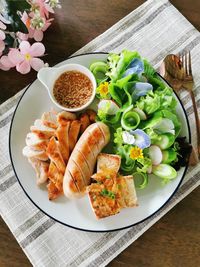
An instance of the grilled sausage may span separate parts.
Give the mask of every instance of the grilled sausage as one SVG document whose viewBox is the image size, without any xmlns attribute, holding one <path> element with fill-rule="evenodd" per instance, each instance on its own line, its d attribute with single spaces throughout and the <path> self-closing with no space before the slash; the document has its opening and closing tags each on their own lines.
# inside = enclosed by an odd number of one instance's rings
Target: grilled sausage
<svg viewBox="0 0 200 267">
<path fill-rule="evenodd" d="M 110 139 L 110 134 L 108 126 L 101 122 L 96 122 L 98 123 L 91 124 L 85 131 L 81 136 L 76 145 L 69 159 L 66 169 L 64 177 L 63 186 L 63 190 L 65 195 L 70 198 L 75 198 L 80 197 L 84 194 L 86 190 L 86 186 L 90 184 L 90 178 L 93 173 L 97 157 L 101 150 L 106 146 Z M 75 188 L 71 187 L 72 179 L 76 186 Z M 78 190 L 72 191 L 78 188 L 79 193 L 76 191 Z"/>
</svg>

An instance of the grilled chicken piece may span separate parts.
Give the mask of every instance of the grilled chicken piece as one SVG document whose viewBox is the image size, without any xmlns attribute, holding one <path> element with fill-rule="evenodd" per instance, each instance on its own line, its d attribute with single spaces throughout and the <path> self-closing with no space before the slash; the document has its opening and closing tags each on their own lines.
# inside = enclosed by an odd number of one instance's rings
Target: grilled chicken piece
<svg viewBox="0 0 200 267">
<path fill-rule="evenodd" d="M 34 150 L 29 147 L 30 146 L 25 146 L 22 151 L 23 155 L 29 158 L 33 158 L 38 159 L 42 161 L 46 161 L 48 160 L 48 156 L 46 152 L 43 150 Z"/>
<path fill-rule="evenodd" d="M 52 111 L 48 112 L 44 112 L 41 118 L 43 124 L 48 127 L 55 129 L 57 129 L 58 126 L 57 117 L 55 113 L 56 112 L 51 112 Z"/>
<path fill-rule="evenodd" d="M 48 139 L 55 135 L 55 129 L 48 127 L 43 124 L 42 120 L 38 120 L 40 119 L 36 120 L 35 120 L 34 124 L 35 125 L 30 127 L 31 132 L 35 133 L 40 139 Z"/>
<path fill-rule="evenodd" d="M 70 121 L 76 120 L 76 114 L 65 111 L 61 111 L 63 112 L 59 112 L 57 116 L 57 120 L 60 125 L 64 125 L 69 121 Z"/>
<path fill-rule="evenodd" d="M 96 119 L 97 115 L 95 111 L 91 109 L 87 109 L 85 112 L 89 117 L 90 122 L 92 123 L 96 122 Z"/>
<path fill-rule="evenodd" d="M 67 165 L 67 163 L 69 158 L 69 133 L 70 123 L 69 121 L 65 124 L 67 125 L 62 125 L 58 127 L 56 131 L 56 135 L 58 139 L 60 152 L 61 152 L 63 159 Z"/>
<path fill-rule="evenodd" d="M 48 142 L 48 140 L 46 139 L 41 139 L 34 133 L 28 133 L 26 137 L 26 145 L 30 147 L 31 149 L 36 150 L 45 150 L 47 146 Z"/>
<path fill-rule="evenodd" d="M 60 151 L 58 141 L 56 141 L 55 137 L 52 137 L 49 142 L 46 152 L 49 158 L 56 166 L 59 171 L 63 174 L 64 174 L 66 166 Z"/>
<path fill-rule="evenodd" d="M 28 158 L 28 160 L 36 172 L 37 180 L 37 185 L 40 185 L 46 182 L 48 178 L 48 174 L 49 164 L 48 162 L 44 162 L 40 160 L 32 158 Z"/>
<path fill-rule="evenodd" d="M 55 164 L 51 161 L 49 167 L 48 173 L 48 177 L 55 185 L 60 192 L 64 191 L 63 190 L 62 187 L 63 189 L 63 175 L 58 169 Z"/>
<path fill-rule="evenodd" d="M 78 136 L 80 131 L 81 124 L 78 120 L 74 120 L 73 122 L 72 120 L 69 130 L 69 148 L 70 152 L 72 152 L 74 148 L 76 143 L 77 143 Z"/>
<path fill-rule="evenodd" d="M 59 197 L 62 193 L 56 186 L 52 181 L 49 181 L 49 182 L 47 186 L 48 192 L 48 196 L 49 200 L 53 200 Z"/>
<path fill-rule="evenodd" d="M 85 113 L 84 113 L 80 115 L 79 119 L 81 123 L 80 133 L 81 132 L 82 134 L 85 130 L 90 124 L 90 122 L 89 115 Z"/>
</svg>

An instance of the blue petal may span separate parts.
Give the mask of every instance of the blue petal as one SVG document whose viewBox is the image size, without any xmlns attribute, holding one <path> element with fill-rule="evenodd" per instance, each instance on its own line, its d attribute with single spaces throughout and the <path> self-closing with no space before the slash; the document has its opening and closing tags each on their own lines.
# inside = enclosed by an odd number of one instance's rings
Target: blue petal
<svg viewBox="0 0 200 267">
<path fill-rule="evenodd" d="M 149 91 L 153 90 L 153 86 L 149 83 L 137 82 L 135 84 L 135 89 L 132 95 L 132 99 L 135 101 L 141 96 L 142 96 L 146 95 Z"/>
<path fill-rule="evenodd" d="M 150 138 L 143 130 L 138 129 L 133 131 L 132 129 L 130 132 L 135 138 L 135 140 L 134 145 L 135 145 L 141 148 L 142 149 L 149 147 L 151 143 Z"/>
<path fill-rule="evenodd" d="M 144 65 L 143 61 L 137 58 L 136 58 L 134 59 L 133 59 L 131 63 L 128 65 L 127 69 L 123 75 L 123 77 L 125 77 L 131 74 L 136 74 L 141 75 L 144 71 Z"/>
</svg>

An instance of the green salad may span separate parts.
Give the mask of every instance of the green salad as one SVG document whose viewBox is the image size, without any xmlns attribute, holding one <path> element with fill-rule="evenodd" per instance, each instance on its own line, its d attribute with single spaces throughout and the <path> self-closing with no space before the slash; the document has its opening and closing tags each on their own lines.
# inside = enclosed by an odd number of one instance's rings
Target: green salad
<svg viewBox="0 0 200 267">
<path fill-rule="evenodd" d="M 149 174 L 153 174 L 160 178 L 165 183 L 177 177 L 177 170 L 176 166 L 181 157 L 180 152 L 180 144 L 178 136 L 181 129 L 181 124 L 176 113 L 176 108 L 177 102 L 173 95 L 172 89 L 163 82 L 157 74 L 152 66 L 135 51 L 123 50 L 120 54 L 110 53 L 106 61 L 101 61 L 95 62 L 90 65 L 90 69 L 96 78 L 97 84 L 96 97 L 99 98 L 97 118 L 109 126 L 111 131 L 113 152 L 121 156 L 121 172 L 124 174 L 132 174 L 139 182 L 138 187 L 142 189 L 148 185 Z"/>
</svg>

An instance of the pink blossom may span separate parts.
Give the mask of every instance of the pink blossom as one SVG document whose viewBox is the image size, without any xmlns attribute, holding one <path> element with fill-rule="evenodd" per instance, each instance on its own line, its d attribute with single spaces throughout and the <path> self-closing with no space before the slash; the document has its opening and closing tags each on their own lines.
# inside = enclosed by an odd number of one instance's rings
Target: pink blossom
<svg viewBox="0 0 200 267">
<path fill-rule="evenodd" d="M 4 70 L 5 71 L 6 71 L 15 66 L 9 59 L 8 56 L 2 56 L 0 59 L 0 69 Z"/>
<path fill-rule="evenodd" d="M 5 44 L 3 40 L 0 40 L 0 56 L 1 56 L 3 51 L 4 51 L 5 48 Z"/>
<path fill-rule="evenodd" d="M 17 71 L 18 71 L 23 74 L 27 73 L 31 70 L 31 66 L 34 70 L 39 71 L 43 66 L 44 68 L 44 62 L 40 59 L 36 57 L 44 56 L 45 49 L 44 45 L 41 43 L 37 42 L 32 45 L 27 41 L 22 41 L 19 46 L 19 50 L 15 48 L 11 49 L 8 55 L 9 60 L 16 66 Z"/>
<path fill-rule="evenodd" d="M 34 0 L 33 3 L 35 6 L 39 8 L 39 11 L 42 17 L 50 18 L 49 17 L 49 13 L 54 13 L 54 10 L 51 8 L 49 4 L 44 1 L 46 0 Z"/>
<path fill-rule="evenodd" d="M 26 12 L 24 12 L 21 19 L 23 19 L 22 20 L 26 26 L 29 32 L 30 33 L 26 34 L 20 32 L 19 31 L 17 35 L 19 39 L 24 40 L 28 40 L 28 38 L 33 38 L 38 42 L 42 41 L 43 37 L 43 32 L 47 30 L 47 28 L 51 25 L 51 21 L 53 21 L 53 19 L 45 20 L 45 22 L 44 26 L 40 29 L 34 29 L 31 25 L 31 19 Z"/>
<path fill-rule="evenodd" d="M 40 41 L 42 41 L 44 35 L 43 32 L 47 30 L 47 28 L 51 25 L 51 21 L 54 19 L 48 19 L 50 20 L 46 20 L 45 24 L 40 30 L 34 29 L 31 27 L 29 29 L 29 36 L 30 38 L 34 38 L 35 40 L 39 42 Z"/>
</svg>

